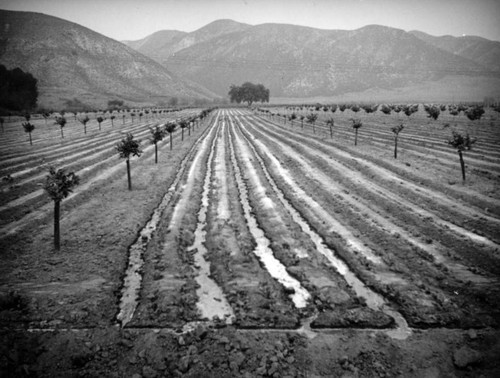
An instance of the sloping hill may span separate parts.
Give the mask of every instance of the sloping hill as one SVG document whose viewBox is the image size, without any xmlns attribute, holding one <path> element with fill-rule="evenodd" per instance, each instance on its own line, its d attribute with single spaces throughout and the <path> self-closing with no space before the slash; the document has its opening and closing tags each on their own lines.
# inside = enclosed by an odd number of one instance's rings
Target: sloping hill
<svg viewBox="0 0 500 378">
<path fill-rule="evenodd" d="M 372 25 L 351 31 L 339 30 L 325 30 L 299 26 L 279 24 L 247 25 L 229 28 L 230 23 L 225 20 L 218 23 L 217 35 L 212 35 L 209 25 L 194 32 L 183 35 L 181 41 L 190 41 L 183 49 L 179 42 L 164 44 L 163 53 L 151 56 L 170 70 L 199 83 L 222 96 L 226 95 L 230 85 L 249 81 L 262 83 L 271 90 L 271 97 L 297 97 L 328 96 L 379 89 L 384 91 L 421 85 L 426 82 L 431 83 L 452 78 L 460 88 L 472 78 L 488 77 L 488 83 L 499 78 L 491 69 L 467 56 L 458 55 L 405 31 L 384 26 Z M 203 38 L 199 38 L 203 34 L 208 34 Z"/>
<path fill-rule="evenodd" d="M 454 37 L 452 36 L 441 36 L 437 37 L 418 31 L 409 32 L 420 39 L 441 49 L 471 60 L 488 69 L 493 71 L 500 72 L 500 42 L 488 40 L 484 38 L 473 36 Z"/>
<path fill-rule="evenodd" d="M 136 41 L 121 41 L 126 45 L 160 62 L 164 61 L 179 51 L 197 44 L 228 34 L 245 30 L 251 26 L 249 25 L 225 19 L 215 21 L 191 33 L 189 33 L 173 30 L 165 30 L 157 32 L 143 39 Z"/>
<path fill-rule="evenodd" d="M 102 106 L 111 98 L 122 98 L 129 101 L 155 103 L 160 98 L 176 97 L 197 98 L 214 98 L 213 93 L 197 84 L 181 79 L 153 60 L 118 42 L 79 25 L 54 17 L 32 12 L 16 12 L 0 10 L 0 22 L 3 27 L 0 31 L 0 62 L 9 68 L 18 67 L 33 74 L 38 80 L 40 94 L 39 105 L 50 107 L 60 106 L 67 99 L 78 98 L 83 102 L 97 106 Z"/>
</svg>

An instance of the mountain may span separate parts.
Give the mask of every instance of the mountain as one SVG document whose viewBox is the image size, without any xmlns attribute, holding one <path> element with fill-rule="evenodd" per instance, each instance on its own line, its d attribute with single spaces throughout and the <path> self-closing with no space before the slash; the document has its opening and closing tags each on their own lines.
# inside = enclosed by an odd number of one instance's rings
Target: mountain
<svg viewBox="0 0 500 378">
<path fill-rule="evenodd" d="M 500 73 L 500 42 L 496 41 L 492 41 L 481 37 L 473 36 L 454 37 L 452 36 L 441 36 L 437 37 L 418 31 L 410 31 L 411 34 L 424 41 L 434 46 L 451 53 L 471 60 L 486 68 Z"/>
<path fill-rule="evenodd" d="M 210 99 L 217 95 L 197 84 L 180 78 L 155 61 L 116 41 L 79 25 L 54 17 L 32 12 L 17 12 L 0 10 L 0 63 L 10 69 L 17 66 L 37 78 L 40 95 L 38 102 L 40 106 L 57 108 L 64 104 L 65 100 L 77 98 L 84 103 L 94 106 L 103 107 L 109 99 L 120 98 L 130 102 L 154 104 L 169 97 Z"/>
<path fill-rule="evenodd" d="M 225 19 L 215 21 L 191 33 L 184 32 L 173 30 L 165 30 L 157 32 L 143 39 L 136 41 L 121 41 L 126 45 L 159 62 L 165 61 L 177 52 L 197 44 L 205 42 L 224 35 L 237 32 L 242 31 L 250 27 L 249 25 Z"/>
<path fill-rule="evenodd" d="M 416 34 L 393 28 L 376 25 L 369 25 L 353 31 L 341 30 L 327 30 L 284 24 L 265 24 L 252 26 L 228 20 L 220 20 L 191 33 L 178 34 L 170 40 L 164 40 L 137 49 L 179 75 L 198 83 L 222 96 L 226 96 L 231 83 L 239 85 L 246 81 L 264 84 L 271 92 L 271 97 L 294 97 L 333 96 L 351 93 L 369 92 L 372 97 L 377 90 L 397 93 L 399 89 L 417 86 L 423 91 L 422 83 L 428 83 L 430 87 L 439 82 L 446 83 L 449 97 L 454 96 L 453 87 L 468 87 L 471 78 L 476 78 L 478 82 L 490 84 L 481 95 L 481 87 L 474 86 L 474 97 L 491 95 L 491 83 L 500 84 L 500 71 L 494 64 L 499 62 L 488 55 L 486 46 L 480 62 L 473 53 L 460 55 Z M 472 97 L 472 93 L 460 93 L 464 97 Z M 500 92 L 493 90 L 498 97 Z"/>
</svg>

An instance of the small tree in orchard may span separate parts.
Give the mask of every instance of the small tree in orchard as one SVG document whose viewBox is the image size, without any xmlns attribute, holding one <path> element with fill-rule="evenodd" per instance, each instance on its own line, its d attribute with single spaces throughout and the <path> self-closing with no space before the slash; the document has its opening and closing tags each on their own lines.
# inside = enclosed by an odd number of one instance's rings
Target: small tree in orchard
<svg viewBox="0 0 500 378">
<path fill-rule="evenodd" d="M 428 118 L 433 118 L 431 119 L 437 120 L 440 114 L 440 107 L 433 105 L 431 106 L 425 106 L 424 108 L 425 110 L 428 114 Z"/>
<path fill-rule="evenodd" d="M 326 123 L 329 127 L 330 131 L 330 136 L 332 140 L 333 138 L 333 131 L 334 121 L 332 117 L 330 117 L 326 122 Z"/>
<path fill-rule="evenodd" d="M 142 150 L 140 148 L 140 142 L 134 139 L 133 135 L 129 132 L 126 137 L 119 142 L 115 147 L 118 153 L 120 158 L 126 158 L 127 172 L 128 186 L 128 190 L 132 190 L 131 176 L 130 171 L 130 157 L 133 156 L 138 156 L 138 157 L 142 154 Z"/>
<path fill-rule="evenodd" d="M 61 134 L 61 138 L 64 138 L 63 129 L 67 122 L 65 117 L 63 116 L 58 116 L 55 121 L 60 127 Z"/>
<path fill-rule="evenodd" d="M 132 124 L 134 121 L 135 113 L 131 112 L 133 113 L 130 113 Z"/>
<path fill-rule="evenodd" d="M 362 127 L 362 123 L 361 120 L 357 119 L 351 119 L 352 123 L 352 126 L 355 131 L 355 146 L 357 146 L 357 141 L 359 127 L 360 128 Z"/>
<path fill-rule="evenodd" d="M 305 116 L 303 115 L 300 116 L 301 123 L 301 127 L 303 130 L 303 127 Z"/>
<path fill-rule="evenodd" d="M 54 202 L 54 246 L 55 250 L 60 250 L 60 202 L 69 195 L 74 187 L 79 184 L 79 177 L 72 172 L 66 174 L 64 169 L 57 170 L 51 166 L 49 169 L 49 175 L 47 176 L 44 188 Z"/>
<path fill-rule="evenodd" d="M 29 122 L 24 122 L 22 125 L 24 129 L 24 131 L 28 133 L 29 135 L 30 146 L 31 144 L 32 146 L 32 139 L 31 134 L 32 132 L 35 128 L 35 126 Z"/>
<path fill-rule="evenodd" d="M 87 132 L 86 125 L 90 120 L 88 116 L 86 114 L 85 117 L 79 119 L 79 122 L 83 124 L 84 128 L 84 134 L 88 133 Z"/>
<path fill-rule="evenodd" d="M 484 111 L 483 107 L 479 106 L 475 106 L 470 108 L 465 111 L 465 114 L 469 120 L 473 121 L 478 120 L 480 120 L 485 111 Z"/>
<path fill-rule="evenodd" d="M 189 125 L 188 121 L 186 120 L 180 120 L 179 123 L 179 125 L 181 129 L 181 141 L 185 140 L 184 139 L 184 129 L 188 127 Z"/>
<path fill-rule="evenodd" d="M 113 128 L 114 126 L 114 119 L 117 117 L 115 115 L 111 115 L 110 118 L 112 125 Z"/>
<path fill-rule="evenodd" d="M 138 115 L 139 117 L 139 122 L 141 122 L 143 114 L 141 111 Z"/>
<path fill-rule="evenodd" d="M 100 116 L 95 119 L 97 120 L 99 127 L 100 132 L 101 130 L 101 124 L 104 120 L 104 118 Z"/>
<path fill-rule="evenodd" d="M 385 104 L 384 104 L 380 107 L 380 111 L 387 115 L 389 115 L 391 113 L 392 109 L 391 107 Z"/>
<path fill-rule="evenodd" d="M 45 125 L 47 125 L 47 119 L 50 117 L 50 113 L 48 112 L 43 112 L 42 115 L 45 121 Z"/>
<path fill-rule="evenodd" d="M 169 123 L 165 125 L 165 131 L 169 133 L 170 145 L 170 150 L 172 150 L 173 145 L 172 138 L 172 134 L 175 130 L 176 128 L 176 124 L 174 123 Z"/>
<path fill-rule="evenodd" d="M 313 133 L 315 133 L 315 123 L 318 117 L 319 116 L 315 113 L 311 113 L 307 115 L 307 122 L 311 124 L 313 129 Z"/>
<path fill-rule="evenodd" d="M 158 161 L 157 144 L 160 141 L 162 141 L 166 134 L 166 130 L 162 129 L 159 125 L 154 128 L 150 128 L 151 136 L 152 134 L 151 142 L 155 147 L 155 163 L 156 165 Z"/>
<path fill-rule="evenodd" d="M 468 133 L 464 135 L 458 132 L 454 131 L 452 133 L 452 138 L 447 141 L 448 144 L 457 149 L 460 161 L 461 168 L 463 181 L 465 181 L 466 177 L 465 172 L 465 166 L 463 158 L 463 152 L 467 150 L 472 150 L 472 145 L 476 142 L 476 138 L 471 138 Z"/>
<path fill-rule="evenodd" d="M 400 124 L 400 125 L 392 127 L 391 130 L 395 135 L 395 145 L 394 154 L 394 158 L 397 159 L 397 155 L 398 139 L 399 133 L 404 129 L 404 125 L 402 124 Z"/>
</svg>

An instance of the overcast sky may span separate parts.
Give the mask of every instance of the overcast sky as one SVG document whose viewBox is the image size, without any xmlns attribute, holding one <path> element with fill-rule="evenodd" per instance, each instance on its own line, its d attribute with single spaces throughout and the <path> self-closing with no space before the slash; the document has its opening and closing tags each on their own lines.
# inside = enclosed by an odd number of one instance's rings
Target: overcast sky
<svg viewBox="0 0 500 378">
<path fill-rule="evenodd" d="M 117 40 L 135 40 L 143 38 L 159 30 L 170 30 L 193 31 L 215 20 L 225 18 L 254 25 L 264 23 L 288 23 L 326 29 L 355 29 L 370 24 L 379 24 L 407 30 L 419 30 L 434 35 L 475 35 L 500 41 L 500 0 L 0 0 L 0 9 L 32 11 L 48 14 L 74 22 Z"/>
</svg>

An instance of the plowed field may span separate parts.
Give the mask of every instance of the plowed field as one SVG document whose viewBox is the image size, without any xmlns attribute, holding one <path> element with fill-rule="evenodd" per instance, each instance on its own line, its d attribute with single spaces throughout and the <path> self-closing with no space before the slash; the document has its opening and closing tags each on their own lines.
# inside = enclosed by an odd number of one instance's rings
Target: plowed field
<svg viewBox="0 0 500 378">
<path fill-rule="evenodd" d="M 125 164 L 112 148 L 126 131 L 143 140 L 160 120 L 109 125 L 84 135 L 75 123 L 65 131 L 65 140 L 50 128 L 30 146 L 18 122 L 11 122 L 1 136 L 0 176 L 11 178 L 1 181 L 0 224 L 2 264 L 0 268 L 0 322 L 2 339 L 0 372 L 13 376 L 193 376 L 228 377 L 435 376 L 494 376 L 500 373 L 500 280 L 500 122 L 495 114 L 473 127 L 478 143 L 465 156 L 468 180 L 462 184 L 457 153 L 444 143 L 450 128 L 415 115 L 400 135 L 398 160 L 393 158 L 393 136 L 388 125 L 400 119 L 366 114 L 356 147 L 347 116 L 337 117 L 332 131 L 321 115 L 314 126 L 241 108 L 216 110 L 182 139 L 176 130 L 172 151 L 167 140 L 159 145 L 159 163 L 154 165 L 154 146 L 143 142 L 144 156 L 131 159 L 133 190 L 127 191 Z M 52 205 L 41 187 L 49 164 L 74 170 L 83 180 L 72 195 L 62 203 L 62 251 L 52 251 Z M 187 110 L 167 116 L 172 120 L 198 113 Z M 462 119 L 453 127 L 470 130 Z"/>
</svg>

